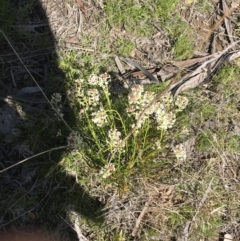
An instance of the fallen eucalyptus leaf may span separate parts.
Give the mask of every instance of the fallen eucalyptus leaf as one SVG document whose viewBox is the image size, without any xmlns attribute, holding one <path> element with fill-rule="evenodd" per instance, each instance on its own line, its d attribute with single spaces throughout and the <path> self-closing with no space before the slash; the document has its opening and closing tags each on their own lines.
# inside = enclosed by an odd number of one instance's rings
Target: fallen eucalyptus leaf
<svg viewBox="0 0 240 241">
<path fill-rule="evenodd" d="M 181 92 L 185 90 L 190 88 L 194 88 L 201 84 L 207 77 L 208 74 L 206 69 L 203 69 L 203 72 L 198 74 L 195 76 L 194 76 L 189 80 L 180 86 L 177 90 L 174 95 L 176 96 Z"/>
<path fill-rule="evenodd" d="M 157 72 L 157 76 L 159 76 L 160 77 L 162 81 L 164 81 L 173 77 L 179 72 L 179 68 L 178 68 L 175 66 L 171 64 L 167 64 L 165 65 Z"/>
<path fill-rule="evenodd" d="M 116 64 L 119 70 L 119 71 L 122 75 L 126 72 L 123 67 L 118 57 L 116 55 L 115 60 Z"/>
<path fill-rule="evenodd" d="M 181 69 L 188 68 L 193 66 L 197 64 L 201 64 L 204 61 L 211 58 L 214 55 L 208 55 L 206 56 L 197 58 L 189 59 L 181 61 L 173 61 L 172 64 L 180 68 Z"/>
<path fill-rule="evenodd" d="M 208 77 L 213 75 L 217 70 L 222 63 L 231 59 L 232 54 L 234 54 L 238 53 L 238 51 L 236 52 L 228 53 L 229 49 L 230 49 L 235 45 L 239 43 L 240 43 L 240 39 L 232 44 L 222 51 L 218 53 L 213 54 L 210 59 L 208 59 L 204 62 L 202 64 L 189 74 L 186 75 L 178 81 L 172 84 L 172 86 L 168 90 L 174 92 L 174 96 L 176 96 L 182 91 L 189 88 L 194 88 L 200 84 Z"/>
<path fill-rule="evenodd" d="M 151 80 L 156 83 L 159 83 L 159 80 L 155 77 L 147 70 L 134 61 L 128 58 L 121 58 L 123 61 L 131 65 L 140 70 Z"/>
</svg>

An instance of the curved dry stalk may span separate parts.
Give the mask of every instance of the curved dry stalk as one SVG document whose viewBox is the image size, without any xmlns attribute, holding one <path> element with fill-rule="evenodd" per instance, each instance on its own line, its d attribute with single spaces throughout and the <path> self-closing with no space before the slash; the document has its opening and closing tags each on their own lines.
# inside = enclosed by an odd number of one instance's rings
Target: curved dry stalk
<svg viewBox="0 0 240 241">
<path fill-rule="evenodd" d="M 27 161 L 36 157 L 47 153 L 55 150 L 65 149 L 67 146 L 62 146 L 54 148 L 53 148 L 49 150 L 41 152 L 37 154 L 30 157 L 26 158 L 21 161 L 10 166 L 2 170 L 0 170 L 0 173 L 2 173 L 14 167 Z"/>
<path fill-rule="evenodd" d="M 184 229 L 183 236 L 182 240 L 185 241 L 189 240 L 188 239 L 189 232 L 191 227 L 191 224 L 196 221 L 197 215 L 199 214 L 200 210 L 203 206 L 207 198 L 209 193 L 211 190 L 211 186 L 214 179 L 214 176 L 210 181 L 206 190 L 202 198 L 199 203 L 195 214 L 192 219 L 192 220 L 187 222 L 185 227 Z"/>
</svg>

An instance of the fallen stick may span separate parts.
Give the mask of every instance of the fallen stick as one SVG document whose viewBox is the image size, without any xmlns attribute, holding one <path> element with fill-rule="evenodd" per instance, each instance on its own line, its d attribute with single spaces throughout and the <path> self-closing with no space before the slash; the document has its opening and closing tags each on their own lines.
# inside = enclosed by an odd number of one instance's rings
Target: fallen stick
<svg viewBox="0 0 240 241">
<path fill-rule="evenodd" d="M 152 200 L 152 197 L 149 197 L 149 198 L 145 204 L 143 209 L 137 219 L 133 230 L 132 232 L 132 236 L 135 237 L 138 235 L 140 227 L 140 225 L 144 217 L 147 212 L 149 206 Z"/>
</svg>

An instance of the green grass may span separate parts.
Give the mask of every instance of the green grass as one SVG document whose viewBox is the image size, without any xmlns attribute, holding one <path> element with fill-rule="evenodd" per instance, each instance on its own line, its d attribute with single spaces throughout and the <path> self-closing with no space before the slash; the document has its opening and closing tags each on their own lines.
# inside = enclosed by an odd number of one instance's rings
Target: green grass
<svg viewBox="0 0 240 241">
<path fill-rule="evenodd" d="M 111 27 L 115 27 L 120 29 L 124 29 L 130 32 L 136 33 L 137 35 L 148 36 L 154 31 L 154 27 L 152 24 L 155 20 L 162 19 L 164 20 L 171 14 L 178 2 L 178 0 L 164 1 L 148 1 L 145 3 L 140 3 L 136 4 L 133 0 L 121 1 L 117 1 L 107 1 L 105 6 L 105 10 L 107 14 L 109 23 Z"/>
<path fill-rule="evenodd" d="M 196 6 L 202 10 L 202 11 L 207 12 L 212 12 L 213 10 L 214 4 L 216 4 L 216 0 L 206 1 L 208 0 L 197 0 L 196 2 Z"/>
<path fill-rule="evenodd" d="M 172 38 L 173 48 L 174 54 L 176 59 L 179 60 L 186 59 L 192 56 L 193 54 L 194 45 L 193 36 L 194 36 L 191 27 L 190 29 L 188 25 L 178 14 L 171 19 L 168 19 L 164 24 L 164 26 L 169 33 Z"/>
</svg>

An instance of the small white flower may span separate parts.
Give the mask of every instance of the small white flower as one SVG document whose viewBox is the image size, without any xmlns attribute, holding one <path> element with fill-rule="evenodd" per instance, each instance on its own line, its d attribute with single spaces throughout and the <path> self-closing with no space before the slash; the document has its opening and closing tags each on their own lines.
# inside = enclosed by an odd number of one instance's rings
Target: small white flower
<svg viewBox="0 0 240 241">
<path fill-rule="evenodd" d="M 147 107 L 149 108 L 145 109 L 145 112 L 148 116 L 154 113 L 156 109 L 154 104 L 150 105 L 153 99 L 155 98 L 156 94 L 152 92 L 146 91 L 143 95 L 141 102 L 142 109 L 146 108 Z"/>
<path fill-rule="evenodd" d="M 80 85 L 84 83 L 86 81 L 83 79 L 77 79 L 73 81 L 77 84 L 81 84 Z"/>
<path fill-rule="evenodd" d="M 178 144 L 180 145 L 176 145 L 173 149 L 173 151 L 177 159 L 178 160 L 182 161 L 186 160 L 186 152 L 184 148 L 183 144 Z"/>
<path fill-rule="evenodd" d="M 132 88 L 132 92 L 139 93 L 143 93 L 144 91 L 144 87 L 141 85 L 134 85 Z"/>
<path fill-rule="evenodd" d="M 158 109 L 156 109 L 155 114 L 155 118 L 158 124 L 161 124 L 163 121 L 164 117 L 166 114 L 166 112 L 164 108 L 160 108 L 162 107 L 160 105 Z"/>
<path fill-rule="evenodd" d="M 100 98 L 99 93 L 97 89 L 91 89 L 87 91 L 88 99 L 88 104 L 91 106 L 97 106 L 99 103 Z"/>
<path fill-rule="evenodd" d="M 165 93 L 161 98 L 162 102 L 167 105 L 174 103 L 173 102 L 173 97 L 171 93 L 169 92 Z"/>
<path fill-rule="evenodd" d="M 101 87 L 102 89 L 106 89 L 108 86 L 108 84 L 110 80 L 110 75 L 106 74 L 108 73 L 103 73 L 105 74 L 101 74 L 100 76 L 95 75 L 97 74 L 93 74 L 89 77 L 88 81 L 89 85 L 93 85 Z"/>
<path fill-rule="evenodd" d="M 135 112 L 135 118 L 137 122 L 136 125 L 137 123 L 137 128 L 140 128 L 145 122 L 148 117 L 149 117 L 146 112 L 143 114 L 142 113 L 142 109 L 141 111 Z"/>
<path fill-rule="evenodd" d="M 61 120 L 63 117 L 62 109 L 61 100 L 62 97 L 60 93 L 54 93 L 51 98 L 51 102 L 53 107 L 54 112 L 55 111 L 54 115 L 59 119 L 57 120 Z"/>
<path fill-rule="evenodd" d="M 187 135 L 191 132 L 190 131 L 187 127 L 183 127 L 182 132 L 181 130 L 181 135 Z"/>
<path fill-rule="evenodd" d="M 57 137 L 62 136 L 61 130 L 60 129 L 57 133 L 56 137 L 57 135 Z"/>
<path fill-rule="evenodd" d="M 147 91 L 145 91 L 142 95 L 140 101 L 137 103 L 140 105 L 143 107 L 144 107 L 150 104 L 154 97 L 155 97 L 155 93 Z"/>
<path fill-rule="evenodd" d="M 104 109 L 102 108 L 104 107 L 100 107 L 100 109 L 96 112 L 92 113 L 92 120 L 97 126 L 101 127 L 105 124 L 107 123 L 107 115 Z"/>
<path fill-rule="evenodd" d="M 99 78 L 96 74 L 93 74 L 89 76 L 91 77 L 88 78 L 88 83 L 91 85 L 98 85 L 99 80 L 98 82 Z"/>
<path fill-rule="evenodd" d="M 161 116 L 162 117 L 157 119 L 158 125 L 157 129 L 161 129 L 166 130 L 170 128 L 172 128 L 172 127 L 176 120 L 176 117 L 174 113 L 171 112 L 169 113 L 164 114 Z"/>
<path fill-rule="evenodd" d="M 188 98 L 184 96 L 177 96 L 177 98 L 175 102 L 175 105 L 178 107 L 178 111 L 181 111 L 186 108 L 186 107 L 188 103 Z"/>
<path fill-rule="evenodd" d="M 83 139 L 79 133 L 75 131 L 72 131 L 68 137 L 67 140 L 67 144 L 69 148 L 74 149 L 84 148 L 85 147 L 85 143 L 84 143 Z"/>
<path fill-rule="evenodd" d="M 134 113 L 135 109 L 134 106 L 129 106 L 126 110 L 128 114 L 130 114 Z"/>
<path fill-rule="evenodd" d="M 62 109 L 61 103 L 60 105 L 61 99 L 62 97 L 60 93 L 54 93 L 51 97 L 51 101 L 53 108 L 54 106 L 55 111 L 59 113 L 61 112 L 61 107 Z"/>
<path fill-rule="evenodd" d="M 102 74 L 99 76 L 99 83 L 98 84 L 101 88 L 106 90 L 108 86 L 108 84 L 110 81 L 110 75 L 109 75 L 106 73 Z"/>
<path fill-rule="evenodd" d="M 162 103 L 158 102 L 154 104 L 154 107 L 155 111 L 154 112 L 157 119 L 158 117 L 159 116 L 165 115 L 166 112 L 165 107 Z"/>
<path fill-rule="evenodd" d="M 58 107 L 60 108 L 55 109 L 55 113 L 54 114 L 57 118 L 59 121 L 63 119 L 64 115 L 65 114 L 61 113 L 62 109 L 62 106 Z"/>
<path fill-rule="evenodd" d="M 144 89 L 142 85 L 137 85 L 133 86 L 131 91 L 128 96 L 128 100 L 130 105 L 137 104 L 135 105 L 139 105 L 139 101 L 140 103 L 142 98 L 142 94 L 144 90 Z"/>
<path fill-rule="evenodd" d="M 130 104 L 130 105 L 127 109 L 128 114 L 134 117 L 137 122 L 137 128 L 140 128 L 143 124 L 148 117 L 155 112 L 155 107 L 154 105 L 150 105 L 151 102 L 155 96 L 155 94 L 147 91 L 143 94 L 144 89 L 143 86 L 139 85 L 137 85 L 133 87 L 131 92 L 128 96 L 128 100 Z M 141 115 L 141 119 L 140 117 Z"/>
<path fill-rule="evenodd" d="M 110 163 L 109 163 L 105 165 L 100 171 L 99 175 L 104 179 L 105 179 L 112 175 L 113 172 L 115 172 L 115 168 L 114 164 Z"/>
<path fill-rule="evenodd" d="M 108 133 L 108 138 L 107 142 L 111 149 L 112 149 L 118 146 L 118 144 L 122 141 L 121 138 L 121 132 L 120 132 L 116 129 L 110 129 Z M 122 146 L 123 148 L 123 145 Z"/>
<path fill-rule="evenodd" d="M 66 91 L 67 98 L 68 97 L 70 99 L 73 93 L 73 91 L 69 89 Z"/>
<path fill-rule="evenodd" d="M 51 102 L 53 105 L 57 105 L 60 101 L 61 103 L 61 99 L 62 97 L 60 93 L 54 93 L 51 98 Z"/>
<path fill-rule="evenodd" d="M 103 80 L 108 81 L 110 79 L 110 75 L 107 73 L 103 73 L 105 74 L 101 74 L 100 76 Z"/>
<path fill-rule="evenodd" d="M 162 148 L 162 144 L 159 140 L 155 142 L 155 146 L 157 150 L 161 150 Z"/>
</svg>

